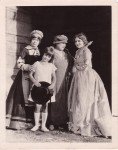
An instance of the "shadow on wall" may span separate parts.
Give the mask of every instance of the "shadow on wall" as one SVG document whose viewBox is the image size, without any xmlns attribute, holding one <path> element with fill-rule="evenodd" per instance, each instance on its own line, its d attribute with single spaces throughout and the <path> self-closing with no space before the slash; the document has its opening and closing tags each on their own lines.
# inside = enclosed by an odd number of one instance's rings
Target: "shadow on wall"
<svg viewBox="0 0 118 150">
<path fill-rule="evenodd" d="M 19 69 L 17 67 L 17 60 L 20 54 L 23 49 L 29 42 L 29 33 L 30 33 L 32 29 L 31 18 L 29 11 L 28 11 L 21 7 L 7 7 L 6 12 L 6 20 L 7 24 L 6 28 L 6 32 L 7 54 L 6 58 L 7 60 L 7 85 L 6 94 L 8 93 L 10 88 L 12 84 L 14 79 L 15 79 L 16 75 L 17 74 Z"/>
</svg>

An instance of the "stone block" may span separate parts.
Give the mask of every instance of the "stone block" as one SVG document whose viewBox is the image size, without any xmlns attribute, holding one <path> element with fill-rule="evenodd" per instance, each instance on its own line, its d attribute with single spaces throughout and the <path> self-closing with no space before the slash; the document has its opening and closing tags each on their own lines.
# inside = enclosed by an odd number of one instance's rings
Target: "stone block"
<svg viewBox="0 0 118 150">
<path fill-rule="evenodd" d="M 6 41 L 11 42 L 17 42 L 17 38 L 16 35 L 12 34 L 6 34 Z"/>
<path fill-rule="evenodd" d="M 7 18 L 10 18 L 11 20 L 15 20 L 28 23 L 31 24 L 31 18 L 29 12 L 25 11 L 22 11 L 24 10 L 17 7 L 13 8 L 15 7 L 8 7 L 6 10 L 6 14 Z"/>
<path fill-rule="evenodd" d="M 12 34 L 17 35 L 17 22 L 14 20 L 8 19 L 7 17 L 6 22 L 6 33 L 8 33 Z"/>
<path fill-rule="evenodd" d="M 15 55 L 19 55 L 23 49 L 27 44 L 23 43 L 19 43 L 11 42 L 7 41 L 6 44 L 6 49 L 7 53 L 14 53 Z"/>
<path fill-rule="evenodd" d="M 29 42 L 29 38 L 27 37 L 21 36 L 17 36 L 13 34 L 8 34 L 10 33 L 6 34 L 6 41 L 10 42 L 14 42 L 24 44 L 28 44 Z"/>
<path fill-rule="evenodd" d="M 17 67 L 16 60 L 17 62 L 17 56 L 9 54 L 7 54 L 6 59 L 6 66 L 7 68 L 11 68 L 11 71 L 12 69 Z"/>
<path fill-rule="evenodd" d="M 24 22 L 17 21 L 15 20 L 7 19 L 6 22 L 6 31 L 7 33 L 21 36 L 29 37 L 29 35 L 32 30 L 32 29 L 31 25 Z"/>
<path fill-rule="evenodd" d="M 7 41 L 6 44 L 6 51 L 10 53 L 11 51 L 11 53 L 15 53 L 15 54 L 20 52 L 20 45 L 14 42 L 11 42 Z"/>
</svg>

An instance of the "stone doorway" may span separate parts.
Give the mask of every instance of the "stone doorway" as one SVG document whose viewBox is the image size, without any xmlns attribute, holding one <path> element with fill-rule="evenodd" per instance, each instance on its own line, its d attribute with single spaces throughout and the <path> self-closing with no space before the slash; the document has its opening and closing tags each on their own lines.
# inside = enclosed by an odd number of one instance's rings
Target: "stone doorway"
<svg viewBox="0 0 118 150">
<path fill-rule="evenodd" d="M 93 67 L 100 75 L 104 83 L 109 99 L 111 106 L 111 6 L 29 6 L 25 6 L 21 7 L 6 7 L 6 38 L 7 50 L 6 48 L 7 54 L 6 58 L 7 60 L 7 72 L 6 77 L 8 85 L 7 86 L 7 94 L 18 70 L 16 66 L 16 61 L 22 48 L 28 43 L 28 37 L 31 30 L 36 29 L 43 31 L 44 37 L 40 46 L 41 51 L 47 46 L 52 45 L 53 39 L 55 35 L 60 34 L 64 34 L 69 37 L 69 42 L 66 46 L 74 57 L 76 49 L 74 48 L 73 37 L 74 35 L 80 32 L 84 32 L 88 37 L 88 41 L 93 40 L 93 44 L 90 46 L 93 56 Z"/>
</svg>

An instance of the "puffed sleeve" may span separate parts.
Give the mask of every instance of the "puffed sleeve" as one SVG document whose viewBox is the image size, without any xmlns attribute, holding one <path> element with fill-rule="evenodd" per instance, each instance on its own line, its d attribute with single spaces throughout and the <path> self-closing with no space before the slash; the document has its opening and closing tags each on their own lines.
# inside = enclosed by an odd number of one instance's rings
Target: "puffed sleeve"
<svg viewBox="0 0 118 150">
<path fill-rule="evenodd" d="M 21 54 L 18 59 L 17 62 L 17 67 L 22 70 L 24 71 L 24 70 L 28 71 L 29 67 L 28 69 L 29 65 L 27 64 L 25 64 L 25 59 L 24 59 L 27 54 L 28 56 L 28 52 L 26 48 L 24 48 L 22 52 L 21 53 Z"/>
<path fill-rule="evenodd" d="M 21 58 L 24 59 L 26 55 L 29 55 L 28 51 L 25 47 L 21 53 Z"/>
<path fill-rule="evenodd" d="M 87 48 L 84 52 L 84 54 L 85 62 L 84 60 L 85 65 L 92 67 L 91 58 L 92 60 L 92 55 L 91 51 Z"/>
<path fill-rule="evenodd" d="M 52 65 L 52 70 L 54 73 L 57 69 L 55 65 L 53 63 Z"/>
<path fill-rule="evenodd" d="M 32 71 L 35 72 L 36 71 L 37 63 L 39 62 L 35 62 L 32 66 Z"/>
</svg>

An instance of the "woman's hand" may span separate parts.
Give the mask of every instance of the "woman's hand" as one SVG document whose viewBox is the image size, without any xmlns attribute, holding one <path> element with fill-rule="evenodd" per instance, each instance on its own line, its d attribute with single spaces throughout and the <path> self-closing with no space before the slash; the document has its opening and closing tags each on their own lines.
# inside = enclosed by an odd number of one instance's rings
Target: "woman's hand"
<svg viewBox="0 0 118 150">
<path fill-rule="evenodd" d="M 81 71 L 85 70 L 87 67 L 87 65 L 83 65 L 83 66 L 76 65 L 76 68 Z"/>
</svg>

